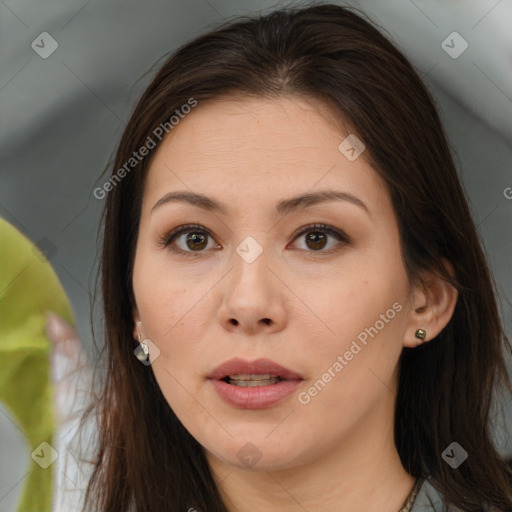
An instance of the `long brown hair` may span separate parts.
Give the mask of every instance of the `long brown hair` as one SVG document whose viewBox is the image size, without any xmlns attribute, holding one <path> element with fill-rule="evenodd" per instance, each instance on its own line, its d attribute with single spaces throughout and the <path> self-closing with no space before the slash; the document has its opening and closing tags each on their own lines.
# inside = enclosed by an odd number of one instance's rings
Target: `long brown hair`
<svg viewBox="0 0 512 512">
<path fill-rule="evenodd" d="M 502 385 L 510 392 L 512 387 L 505 363 L 505 353 L 512 350 L 501 323 L 497 303 L 498 296 L 433 98 L 410 63 L 366 16 L 356 9 L 329 4 L 319 4 L 278 10 L 263 16 L 237 18 L 186 43 L 167 59 L 141 97 L 125 129 L 112 165 L 104 171 L 110 182 L 105 198 L 101 276 L 105 323 L 105 344 L 98 360 L 105 356 L 106 370 L 97 403 L 92 404 L 98 415 L 99 445 L 84 509 L 108 511 L 181 511 L 226 512 L 201 445 L 186 430 L 163 397 L 150 366 L 144 366 L 134 357 L 132 268 L 140 218 L 144 177 L 160 140 L 154 130 L 168 123 L 174 112 L 193 99 L 199 103 L 238 94 L 275 98 L 285 94 L 322 100 L 366 144 L 365 157 L 387 183 L 399 225 L 403 258 L 410 282 L 421 283 L 421 271 L 437 271 L 460 292 L 451 321 L 437 338 L 415 349 L 404 348 L 399 363 L 399 384 L 395 415 L 395 441 L 403 465 L 411 475 L 426 478 L 445 495 L 446 503 L 475 512 L 492 505 L 500 510 L 512 510 L 512 471 L 492 443 L 491 410 L 493 390 Z M 469 460 L 454 470 L 442 459 L 442 452 L 455 440 L 469 453 Z M 148 136 L 157 144 L 150 154 L 128 167 L 132 153 L 148 143 Z M 456 275 L 452 278 L 441 263 L 442 257 L 452 263 Z"/>
</svg>

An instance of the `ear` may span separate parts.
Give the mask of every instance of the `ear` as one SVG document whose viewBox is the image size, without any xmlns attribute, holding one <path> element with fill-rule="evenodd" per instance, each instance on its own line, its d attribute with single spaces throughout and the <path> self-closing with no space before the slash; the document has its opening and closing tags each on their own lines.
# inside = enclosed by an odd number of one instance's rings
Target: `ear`
<svg viewBox="0 0 512 512">
<path fill-rule="evenodd" d="M 140 319 L 139 314 L 136 308 L 133 308 L 132 313 L 134 323 L 133 332 L 134 339 L 137 339 L 139 333 L 140 333 L 142 337 L 141 327 L 141 323 Z"/>
<path fill-rule="evenodd" d="M 436 337 L 445 327 L 452 317 L 458 298 L 458 291 L 449 283 L 436 273 L 432 272 L 424 276 L 423 280 L 423 284 L 415 288 L 412 293 L 411 309 L 409 322 L 404 335 L 403 345 L 412 348 L 429 341 Z M 441 261 L 452 277 L 455 277 L 453 267 L 449 261 L 443 258 Z M 426 331 L 426 336 L 424 340 L 418 339 L 415 334 L 418 328 Z"/>
</svg>

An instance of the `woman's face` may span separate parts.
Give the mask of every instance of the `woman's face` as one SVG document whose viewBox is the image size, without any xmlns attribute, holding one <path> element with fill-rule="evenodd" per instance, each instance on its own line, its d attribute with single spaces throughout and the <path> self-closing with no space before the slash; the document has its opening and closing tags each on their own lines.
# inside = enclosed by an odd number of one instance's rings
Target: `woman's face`
<svg viewBox="0 0 512 512">
<path fill-rule="evenodd" d="M 378 174 L 370 167 L 351 138 L 338 148 L 347 136 L 318 111 L 322 105 L 292 96 L 273 100 L 247 99 L 201 103 L 172 130 L 156 152 L 147 176 L 134 265 L 133 284 L 137 308 L 134 312 L 137 330 L 152 342 L 152 369 L 165 398 L 184 426 L 205 449 L 209 460 L 243 468 L 274 470 L 289 468 L 310 462 L 338 447 L 358 446 L 357 439 L 392 430 L 397 362 L 403 346 L 414 344 L 410 336 L 418 326 L 411 326 L 411 295 L 401 256 L 397 223 L 388 192 Z M 268 378 L 266 366 L 260 367 L 248 386 L 208 378 L 223 363 L 237 357 L 249 363 L 264 357 L 295 373 L 286 380 L 261 386 L 255 380 Z M 208 201 L 160 200 L 173 191 L 209 197 Z M 337 193 L 341 199 L 290 201 L 294 197 L 321 192 Z M 165 241 L 171 231 L 186 224 L 198 224 L 179 234 L 165 247 Z M 331 231 L 323 232 L 310 224 L 325 224 Z"/>
</svg>

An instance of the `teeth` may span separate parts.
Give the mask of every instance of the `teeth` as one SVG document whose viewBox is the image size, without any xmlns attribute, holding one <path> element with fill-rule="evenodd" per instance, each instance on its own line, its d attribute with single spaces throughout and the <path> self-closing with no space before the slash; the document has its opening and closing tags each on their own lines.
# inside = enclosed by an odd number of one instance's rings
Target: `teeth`
<svg viewBox="0 0 512 512">
<path fill-rule="evenodd" d="M 269 385 L 277 383 L 281 380 L 279 377 L 272 377 L 265 379 L 257 379 L 253 380 L 245 379 L 235 379 L 229 378 L 228 383 L 234 385 L 244 387 L 252 387 Z"/>
<path fill-rule="evenodd" d="M 272 378 L 270 374 L 239 374 L 235 375 L 232 375 L 228 376 L 231 380 L 235 380 L 246 381 L 252 380 L 256 381 L 263 380 L 267 380 Z"/>
<path fill-rule="evenodd" d="M 251 374 L 251 380 L 253 381 L 257 381 L 261 380 L 261 381 L 265 380 L 274 379 L 278 377 L 273 377 L 269 374 L 259 374 L 261 375 L 255 374 Z"/>
<path fill-rule="evenodd" d="M 232 380 L 236 380 L 247 381 L 251 379 L 251 375 L 249 374 L 239 374 L 235 375 L 231 375 L 227 377 Z"/>
</svg>

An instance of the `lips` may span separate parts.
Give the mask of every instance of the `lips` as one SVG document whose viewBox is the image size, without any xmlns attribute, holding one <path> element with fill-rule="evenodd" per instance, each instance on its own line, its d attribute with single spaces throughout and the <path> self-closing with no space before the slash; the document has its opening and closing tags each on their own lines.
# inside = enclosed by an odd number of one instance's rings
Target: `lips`
<svg viewBox="0 0 512 512">
<path fill-rule="evenodd" d="M 221 399 L 230 406 L 239 409 L 246 409 L 259 410 L 277 406 L 286 398 L 291 396 L 302 384 L 303 376 L 268 359 L 260 359 L 250 362 L 236 358 L 222 364 L 208 376 L 208 381 Z"/>
<path fill-rule="evenodd" d="M 285 380 L 304 380 L 303 376 L 268 359 L 258 359 L 252 362 L 249 362 L 239 358 L 235 358 L 223 363 L 208 375 L 208 379 L 219 380 L 227 380 L 233 377 L 243 380 L 249 380 L 248 375 L 253 380 L 273 378 L 279 378 L 280 381 Z"/>
</svg>

